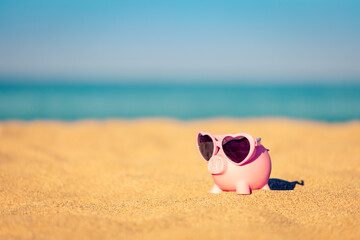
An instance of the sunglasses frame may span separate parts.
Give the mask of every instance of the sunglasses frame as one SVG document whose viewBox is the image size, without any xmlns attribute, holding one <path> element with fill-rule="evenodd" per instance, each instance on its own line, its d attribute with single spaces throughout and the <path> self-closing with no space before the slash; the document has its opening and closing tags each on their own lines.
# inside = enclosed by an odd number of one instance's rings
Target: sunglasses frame
<svg viewBox="0 0 360 240">
<path fill-rule="evenodd" d="M 246 164 L 249 159 L 253 156 L 255 148 L 259 143 L 260 145 L 261 138 L 254 139 L 252 136 L 246 133 L 229 134 L 223 135 L 213 135 L 207 132 L 199 131 L 197 134 L 197 144 L 198 150 L 202 158 L 207 162 L 215 155 L 215 153 L 222 151 L 222 152 L 226 158 L 230 160 L 230 162 L 238 166 L 240 166 Z M 230 159 L 223 150 L 224 140 L 228 137 L 232 139 L 240 137 L 245 137 L 249 141 L 250 147 L 248 155 L 239 163 L 237 163 Z M 200 150 L 199 141 L 199 134 L 208 136 L 212 139 L 214 147 L 213 148 L 213 152 L 209 160 L 206 160 L 203 156 Z M 219 147 L 219 150 L 216 149 Z"/>
</svg>

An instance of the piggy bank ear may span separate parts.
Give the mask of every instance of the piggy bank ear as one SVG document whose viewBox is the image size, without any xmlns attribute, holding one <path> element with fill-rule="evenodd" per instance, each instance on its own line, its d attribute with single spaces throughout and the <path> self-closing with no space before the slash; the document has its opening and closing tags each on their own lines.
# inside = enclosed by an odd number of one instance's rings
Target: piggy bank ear
<svg viewBox="0 0 360 240">
<path fill-rule="evenodd" d="M 255 146 L 260 146 L 261 144 L 261 138 L 259 137 L 260 138 L 256 138 L 255 141 Z"/>
</svg>

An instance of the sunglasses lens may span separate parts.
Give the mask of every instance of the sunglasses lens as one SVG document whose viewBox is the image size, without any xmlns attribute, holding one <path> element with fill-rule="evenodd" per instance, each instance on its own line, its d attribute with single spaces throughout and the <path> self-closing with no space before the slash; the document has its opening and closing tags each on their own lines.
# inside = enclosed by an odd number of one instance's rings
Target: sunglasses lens
<svg viewBox="0 0 360 240">
<path fill-rule="evenodd" d="M 207 135 L 198 134 L 198 144 L 201 155 L 208 161 L 212 156 L 214 149 L 214 144 L 211 137 Z"/>
<path fill-rule="evenodd" d="M 227 157 L 231 160 L 236 163 L 240 163 L 241 162 L 248 156 L 250 149 L 250 143 L 248 139 L 244 137 L 240 138 L 233 138 L 223 144 L 223 150 Z"/>
</svg>

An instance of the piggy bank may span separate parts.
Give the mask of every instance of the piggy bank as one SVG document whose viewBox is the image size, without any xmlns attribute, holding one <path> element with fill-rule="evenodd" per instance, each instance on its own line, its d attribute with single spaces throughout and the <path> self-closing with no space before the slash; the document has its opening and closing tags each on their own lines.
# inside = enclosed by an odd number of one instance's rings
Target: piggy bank
<svg viewBox="0 0 360 240">
<path fill-rule="evenodd" d="M 210 193 L 220 193 L 223 191 L 236 191 L 237 194 L 251 194 L 252 190 L 264 189 L 269 190 L 268 182 L 271 171 L 271 160 L 268 151 L 261 143 L 261 138 L 254 139 L 251 135 L 244 133 L 221 135 L 211 135 L 210 133 L 199 131 L 197 138 L 197 143 L 200 154 L 208 164 L 208 170 L 212 175 L 215 184 L 210 191 Z"/>
</svg>

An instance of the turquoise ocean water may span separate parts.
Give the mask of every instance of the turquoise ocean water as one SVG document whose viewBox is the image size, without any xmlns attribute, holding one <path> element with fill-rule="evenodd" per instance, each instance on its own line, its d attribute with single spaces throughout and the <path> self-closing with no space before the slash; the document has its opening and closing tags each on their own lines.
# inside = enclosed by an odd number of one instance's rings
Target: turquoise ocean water
<svg viewBox="0 0 360 240">
<path fill-rule="evenodd" d="M 34 84 L 0 83 L 0 120 L 10 120 L 14 119 L 21 120 L 50 119 L 63 120 L 125 118 L 156 117 L 168 117 L 188 120 L 212 117 L 285 117 L 333 122 L 355 120 L 360 120 L 360 85 L 352 86 L 258 86 L 226 85 L 190 84 L 72 84 L 40 83 Z"/>
</svg>

